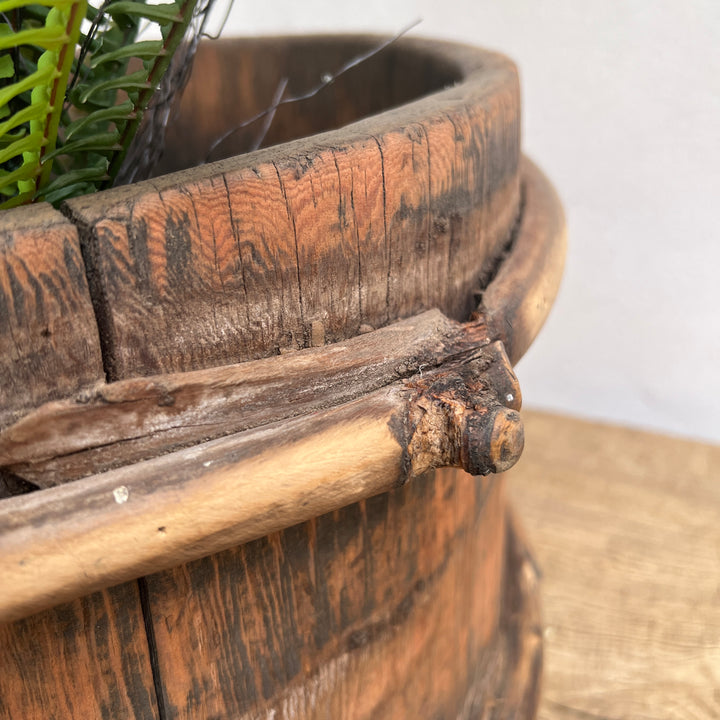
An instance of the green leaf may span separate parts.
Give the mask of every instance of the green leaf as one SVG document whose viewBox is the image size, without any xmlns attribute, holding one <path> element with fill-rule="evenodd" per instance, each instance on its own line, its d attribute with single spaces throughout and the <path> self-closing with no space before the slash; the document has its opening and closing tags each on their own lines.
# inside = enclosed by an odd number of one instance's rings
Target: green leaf
<svg viewBox="0 0 720 720">
<path fill-rule="evenodd" d="M 0 78 L 10 78 L 14 77 L 15 71 L 14 63 L 11 54 L 5 54 L 0 57 Z"/>
<path fill-rule="evenodd" d="M 46 27 L 23 30 L 13 33 L 12 35 L 0 36 L 0 50 L 4 50 L 22 45 L 35 45 L 47 49 L 53 49 L 58 50 L 69 41 L 64 27 L 58 26 L 46 26 Z"/>
<path fill-rule="evenodd" d="M 102 122 L 115 122 L 116 126 L 120 121 L 126 121 L 134 117 L 134 103 L 129 99 L 120 104 L 94 111 L 86 116 L 75 121 L 67 127 L 66 138 L 68 141 L 76 134 L 84 130 L 90 126 Z"/>
<path fill-rule="evenodd" d="M 0 137 L 10 132 L 13 128 L 36 119 L 46 116 L 47 108 L 39 104 L 31 105 L 13 114 L 10 119 L 0 124 Z"/>
<path fill-rule="evenodd" d="M 40 0 L 28 6 L 27 0 L 0 0 L 0 51 L 19 47 L 19 52 L 0 54 L 0 105 L 0 158 L 6 165 L 0 172 L 0 197 L 14 194 L 2 206 L 35 198 L 57 202 L 72 195 L 104 187 L 119 168 L 157 86 L 192 19 L 197 0 L 181 0 L 150 5 L 157 0 L 119 0 L 93 9 L 85 0 Z M 139 27 L 145 20 L 154 25 L 164 39 L 135 42 Z M 96 20 L 91 39 L 80 33 L 80 21 L 87 18 Z M 134 57 L 145 61 L 142 68 L 127 74 L 127 66 Z M 11 12 L 21 28 L 15 33 L 5 21 Z M 67 93 L 68 76 L 73 67 L 78 79 Z M 75 46 L 81 37 L 82 53 L 63 50 Z"/>
<path fill-rule="evenodd" d="M 2 0 L 0 3 L 0 13 L 8 13 L 12 10 L 19 8 L 26 9 L 31 4 L 24 0 Z M 58 2 L 58 0 L 33 0 L 32 5 L 36 5 L 48 7 L 54 7 L 63 4 Z M 71 3 L 64 3 L 68 5 Z"/>
<path fill-rule="evenodd" d="M 27 135 L 27 128 L 21 127 L 15 132 L 10 132 L 3 134 L 0 138 L 0 146 L 5 147 L 13 142 Z"/>
<path fill-rule="evenodd" d="M 96 182 L 107 178 L 107 174 L 108 162 L 104 157 L 101 161 L 94 165 L 76 169 L 65 173 L 59 176 L 42 189 L 42 195 L 43 197 L 50 193 L 77 183 L 84 182 Z"/>
<path fill-rule="evenodd" d="M 147 71 L 140 70 L 133 73 L 119 77 L 115 77 L 100 82 L 92 86 L 83 89 L 80 94 L 79 99 L 79 104 L 84 104 L 94 95 L 107 91 L 120 89 L 127 91 L 135 89 L 148 89 L 152 86 L 147 82 Z"/>
<path fill-rule="evenodd" d="M 7 185 L 22 181 L 29 180 L 37 176 L 40 172 L 40 166 L 37 164 L 26 164 L 15 170 L 4 175 L 0 176 L 0 183 Z"/>
<path fill-rule="evenodd" d="M 87 182 L 79 182 L 48 193 L 43 197 L 44 201 L 55 205 L 69 198 L 91 193 L 97 189 L 95 183 Z"/>
<path fill-rule="evenodd" d="M 159 24 L 163 24 L 182 21 L 182 17 L 179 6 L 174 3 L 166 3 L 154 5 L 146 5 L 140 2 L 135 2 L 131 0 L 120 0 L 109 5 L 105 10 L 106 14 L 114 18 L 119 15 L 138 16 Z"/>
<path fill-rule="evenodd" d="M 43 157 L 44 162 L 60 155 L 82 152 L 111 152 L 118 149 L 117 142 L 120 134 L 117 131 L 106 133 L 101 133 L 84 137 L 73 142 L 69 142 Z"/>
<path fill-rule="evenodd" d="M 44 139 L 42 132 L 34 132 L 14 142 L 0 151 L 0 163 L 5 163 L 10 159 L 27 152 L 31 152 L 36 153 L 40 151 Z"/>
<path fill-rule="evenodd" d="M 127 59 L 135 57 L 140 58 L 154 58 L 165 53 L 162 41 L 144 41 L 135 43 L 104 54 L 96 55 L 90 62 L 90 67 L 95 68 L 104 63 Z"/>
<path fill-rule="evenodd" d="M 36 72 L 16 83 L 0 88 L 0 106 L 5 105 L 11 100 L 27 90 L 31 90 L 38 86 L 45 87 L 50 81 L 54 73 L 53 68 L 49 67 Z"/>
<path fill-rule="evenodd" d="M 0 210 L 8 209 L 22 205 L 29 202 L 33 199 L 33 191 L 26 191 L 28 192 L 21 193 L 4 202 L 0 204 Z"/>
</svg>

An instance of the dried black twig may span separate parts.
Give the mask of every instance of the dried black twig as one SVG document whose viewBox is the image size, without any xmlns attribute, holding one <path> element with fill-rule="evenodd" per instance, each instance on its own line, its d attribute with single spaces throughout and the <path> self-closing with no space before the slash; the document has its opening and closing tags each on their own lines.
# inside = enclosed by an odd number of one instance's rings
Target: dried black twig
<svg viewBox="0 0 720 720">
<path fill-rule="evenodd" d="M 210 147 L 204 161 L 205 163 L 209 162 L 212 155 L 218 147 L 236 133 L 263 118 L 270 115 L 272 119 L 280 106 L 303 101 L 312 98 L 342 75 L 360 64 L 373 57 L 392 44 L 419 24 L 421 20 L 417 19 L 393 36 L 383 41 L 370 50 L 349 60 L 333 73 L 324 73 L 321 77 L 321 82 L 310 89 L 300 94 L 274 100 L 269 107 L 236 125 L 231 128 L 215 140 Z M 269 128 L 269 122 L 268 127 L 265 131 L 264 136 Z"/>
<path fill-rule="evenodd" d="M 251 152 L 258 149 L 261 145 L 267 134 L 274 118 L 278 105 L 281 101 L 288 83 L 288 78 L 284 77 L 278 84 L 272 100 L 272 111 L 265 116 L 265 119 L 256 139 L 250 147 L 249 150 Z"/>
</svg>

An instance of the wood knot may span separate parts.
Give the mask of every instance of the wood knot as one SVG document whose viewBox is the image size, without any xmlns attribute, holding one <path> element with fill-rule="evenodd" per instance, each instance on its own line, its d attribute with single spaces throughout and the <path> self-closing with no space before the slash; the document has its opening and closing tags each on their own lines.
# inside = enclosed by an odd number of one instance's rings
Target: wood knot
<svg viewBox="0 0 720 720">
<path fill-rule="evenodd" d="M 521 418 L 517 411 L 500 406 L 495 408 L 485 415 L 477 413 L 468 413 L 465 418 L 465 423 L 462 432 L 462 443 L 460 451 L 460 465 L 467 472 L 473 475 L 483 475 L 503 472 L 511 468 L 518 461 L 524 446 L 524 430 Z"/>
<path fill-rule="evenodd" d="M 498 341 L 472 353 L 470 357 L 448 364 L 408 384 L 417 392 L 411 403 L 409 419 L 413 430 L 408 447 L 411 475 L 418 475 L 432 468 L 444 466 L 456 466 L 473 475 L 484 475 L 506 471 L 516 463 L 523 451 L 524 439 L 523 425 L 519 412 L 521 401 L 519 385 L 501 342 Z"/>
</svg>

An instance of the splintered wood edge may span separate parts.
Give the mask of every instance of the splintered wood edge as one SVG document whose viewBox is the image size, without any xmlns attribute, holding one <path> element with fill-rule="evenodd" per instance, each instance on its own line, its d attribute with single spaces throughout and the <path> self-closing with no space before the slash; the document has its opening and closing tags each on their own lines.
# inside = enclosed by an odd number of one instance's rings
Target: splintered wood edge
<svg viewBox="0 0 720 720">
<path fill-rule="evenodd" d="M 335 344 L 263 359 L 202 370 L 135 378 L 101 385 L 68 399 L 44 404 L 0 433 L 0 466 L 44 488 L 143 460 L 219 437 L 337 406 L 422 371 L 434 369 L 454 354 L 490 343 L 483 321 L 464 325 L 450 320 L 436 309 Z"/>
<path fill-rule="evenodd" d="M 396 383 L 338 407 L 241 433 L 54 488 L 9 499 L 0 504 L 0 621 L 11 621 L 78 596 L 245 542 L 391 489 L 408 479 L 407 441 L 397 423 L 398 408 L 406 412 L 407 398 Z M 565 243 L 563 213 L 552 187 L 536 167 L 527 161 L 523 172 L 525 193 L 524 213 L 508 256 L 483 296 L 483 308 L 498 336 L 505 338 L 511 359 L 519 357 L 542 325 L 558 287 L 563 263 Z"/>
</svg>

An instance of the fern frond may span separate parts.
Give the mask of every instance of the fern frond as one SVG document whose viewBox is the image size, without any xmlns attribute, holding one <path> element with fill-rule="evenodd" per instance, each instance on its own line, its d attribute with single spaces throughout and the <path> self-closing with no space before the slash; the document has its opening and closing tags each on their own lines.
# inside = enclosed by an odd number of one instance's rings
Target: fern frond
<svg viewBox="0 0 720 720">
<path fill-rule="evenodd" d="M 120 171 L 151 100 L 192 22 L 206 14 L 213 0 L 181 0 L 150 5 L 144 0 L 105 0 L 101 6 L 88 5 L 86 0 L 41 0 L 30 5 L 24 0 L 0 0 L 0 13 L 14 12 L 22 20 L 12 29 L 8 21 L 0 24 L 0 195 L 7 198 L 0 208 L 34 199 L 56 202 L 66 197 L 109 186 Z M 141 23 L 154 25 L 162 39 L 139 41 L 136 37 Z M 170 95 L 164 85 L 161 102 L 164 111 L 154 118 L 165 117 Z M 186 73 L 175 71 L 173 81 L 179 87 Z M 80 24 L 85 17 L 91 22 L 88 32 L 81 33 Z M 134 144 L 130 166 L 134 167 L 137 148 Z M 194 51 L 198 30 L 194 28 L 195 35 L 189 47 Z M 193 58 L 190 51 L 181 61 Z"/>
<path fill-rule="evenodd" d="M 147 5 L 136 0 L 118 0 L 107 5 L 105 13 L 114 18 L 121 16 L 137 17 L 162 26 L 172 24 L 182 23 L 183 15 L 179 6 L 175 3 L 168 3 L 153 5 Z"/>
<path fill-rule="evenodd" d="M 81 22 L 85 14 L 86 0 L 43 0 L 39 5 L 49 8 L 38 28 L 35 24 L 42 15 L 35 10 L 26 17 L 28 27 L 11 29 L 8 23 L 3 23 L 3 30 L 0 34 L 0 51 L 11 51 L 31 71 L 21 73 L 11 54 L 3 56 L 3 76 L 10 82 L 0 89 L 0 117 L 9 117 L 0 127 L 0 145 L 4 145 L 0 158 L 0 192 L 9 199 L 0 204 L 0 208 L 13 206 L 31 199 L 50 174 L 52 161 L 42 165 L 45 154 L 54 150 L 65 90 L 72 65 L 75 46 L 79 37 Z M 6 17 L 10 10 L 20 10 L 27 5 L 16 0 L 0 1 L 0 12 Z M 24 136 L 8 144 L 13 130 Z"/>
<path fill-rule="evenodd" d="M 152 40 L 150 41 L 140 41 L 128 46 L 121 47 L 116 50 L 95 56 L 90 61 L 90 67 L 95 68 L 104 63 L 127 60 L 134 57 L 144 59 L 149 59 L 157 57 L 166 53 L 161 40 Z"/>
<path fill-rule="evenodd" d="M 70 141 L 76 134 L 80 133 L 90 127 L 101 123 L 105 125 L 109 122 L 113 122 L 117 127 L 127 121 L 134 118 L 134 103 L 128 99 L 123 102 L 113 106 L 96 110 L 81 118 L 69 124 L 66 129 L 66 140 Z"/>
</svg>

